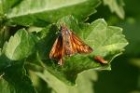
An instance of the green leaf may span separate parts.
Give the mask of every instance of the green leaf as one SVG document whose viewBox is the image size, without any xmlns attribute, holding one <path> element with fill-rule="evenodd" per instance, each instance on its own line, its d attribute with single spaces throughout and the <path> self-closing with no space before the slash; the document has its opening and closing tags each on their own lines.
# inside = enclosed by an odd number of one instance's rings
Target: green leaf
<svg viewBox="0 0 140 93">
<path fill-rule="evenodd" d="M 0 80 L 0 92 L 3 93 L 11 93 L 13 88 L 13 87 L 10 86 L 7 81 L 5 81 L 2 77 Z M 10 90 L 11 90 L 11 91 L 10 92 Z"/>
<path fill-rule="evenodd" d="M 44 73 L 35 72 L 36 75 L 38 76 L 42 79 L 50 85 L 48 86 L 52 86 L 50 87 L 56 91 L 58 92 L 56 93 L 70 93 L 68 92 L 69 88 L 63 81 L 61 81 L 58 79 L 53 75 L 46 70 L 45 69 Z M 60 86 L 61 86 L 61 87 L 60 88 Z"/>
<path fill-rule="evenodd" d="M 0 57 L 1 55 L 1 47 L 0 49 Z"/>
<path fill-rule="evenodd" d="M 2 71 L 7 67 L 11 66 L 12 62 L 4 55 L 0 55 L 0 72 L 4 72 Z"/>
<path fill-rule="evenodd" d="M 97 75 L 93 70 L 89 70 L 82 73 L 78 75 L 78 77 L 76 81 L 76 85 L 74 86 L 70 86 L 66 84 L 58 79 L 53 75 L 51 74 L 46 70 L 42 73 L 39 72 L 35 72 L 35 74 L 45 81 L 47 83 L 48 83 L 51 88 L 58 93 L 87 93 L 85 92 L 89 93 L 93 93 L 93 85 L 91 81 L 92 79 L 92 81 L 96 81 L 97 79 Z"/>
<path fill-rule="evenodd" d="M 3 13 L 2 4 L 2 0 L 0 0 L 0 19 L 1 21 L 1 16 Z"/>
<path fill-rule="evenodd" d="M 9 39 L 9 35 L 8 28 L 4 26 L 1 26 L 0 31 L 0 48 L 2 48 L 6 40 Z"/>
<path fill-rule="evenodd" d="M 0 78 L 0 93 L 36 93 L 33 86 L 32 85 L 31 81 L 25 74 L 25 70 L 19 65 L 12 65 L 14 66 L 7 67 L 5 70 L 2 78 Z"/>
<path fill-rule="evenodd" d="M 64 61 L 65 61 L 63 66 L 59 66 L 59 65 L 54 63 L 56 62 L 50 59 L 49 60 L 49 56 L 47 56 L 49 53 L 51 48 L 49 47 L 53 45 L 53 44 L 56 38 L 51 40 L 51 41 L 46 41 L 46 43 L 44 44 L 48 45 L 48 49 L 46 50 L 46 45 L 44 48 L 42 47 L 47 53 L 46 53 L 46 60 L 41 60 L 45 62 L 47 66 L 46 69 L 48 72 L 54 75 L 59 79 L 68 84 L 73 83 L 74 83 L 78 73 L 88 69 L 96 69 L 98 68 L 100 70 L 104 69 L 108 70 L 112 69 L 110 67 L 110 63 L 113 59 L 114 58 L 119 55 L 124 51 L 124 48 L 128 43 L 125 38 L 125 37 L 122 33 L 122 29 L 118 27 L 110 26 L 108 26 L 104 19 L 99 19 L 95 21 L 90 24 L 78 23 L 78 22 L 74 17 L 70 16 L 66 16 L 58 21 L 57 25 L 58 27 L 63 24 L 64 25 L 67 27 L 77 35 L 87 44 L 92 47 L 94 51 L 92 53 L 88 54 L 76 54 L 70 57 L 64 57 Z M 104 58 L 108 61 L 108 64 L 104 65 L 103 65 L 98 62 L 94 60 L 94 56 L 98 56 L 98 55 L 102 56 Z M 46 36 L 50 36 L 52 35 L 46 34 Z M 44 58 L 40 58 L 40 60 L 42 59 Z M 53 38 L 52 36 L 51 38 Z"/>
<path fill-rule="evenodd" d="M 34 0 L 23 0 L 19 3 L 9 11 L 6 12 L 8 21 L 11 23 L 14 23 L 24 25 L 30 25 L 34 24 L 42 26 L 42 25 L 44 26 L 48 23 L 56 22 L 56 21 L 62 17 L 70 14 L 75 16 L 76 17 L 81 20 L 82 18 L 82 20 L 86 18 L 91 14 L 96 12 L 95 8 L 100 4 L 99 0 L 71 0 L 70 2 L 65 0 L 58 1 L 54 0 L 41 0 L 43 1 L 37 0 L 34 3 Z"/>
<path fill-rule="evenodd" d="M 0 4 L 1 10 L 3 12 L 1 12 L 4 16 L 4 13 L 7 13 L 9 11 L 11 11 L 9 10 L 19 4 L 22 0 L 9 0 L 11 1 L 7 0 L 0 0 Z"/>
<path fill-rule="evenodd" d="M 3 48 L 3 54 L 7 56 L 6 57 L 10 59 L 11 60 L 19 60 L 27 58 L 33 51 L 33 50 L 35 43 L 36 39 L 34 35 L 30 33 L 29 34 L 26 30 L 22 29 L 18 31 L 17 32 L 13 37 L 12 35 L 9 41 L 10 42 L 6 42 Z"/>
<path fill-rule="evenodd" d="M 32 85 L 31 81 L 26 75 L 25 71 L 23 67 L 24 61 L 30 54 L 34 52 L 35 43 L 37 39 L 36 38 L 32 33 L 28 33 L 26 30 L 22 29 L 18 31 L 17 31 L 13 37 L 12 35 L 8 42 L 5 43 L 3 47 L 2 52 L 0 56 L 0 74 L 2 73 L 4 74 L 2 78 L 1 80 L 0 78 L 0 84 L 1 88 L 0 89 L 0 93 L 35 93 L 34 87 Z M 5 89 L 6 88 L 8 89 Z"/>
<path fill-rule="evenodd" d="M 109 9 L 110 7 L 111 12 L 115 12 L 121 19 L 124 19 L 125 13 L 123 7 L 124 5 L 123 0 L 103 0 L 104 5 L 108 5 Z"/>
<path fill-rule="evenodd" d="M 78 85 L 71 87 L 73 88 L 71 88 L 69 93 L 94 93 L 93 87 L 93 82 L 94 82 L 97 81 L 97 73 L 93 70 L 88 70 L 86 71 L 85 71 L 79 74 L 76 80 L 76 84 Z M 92 82 L 90 81 L 94 81 Z"/>
</svg>

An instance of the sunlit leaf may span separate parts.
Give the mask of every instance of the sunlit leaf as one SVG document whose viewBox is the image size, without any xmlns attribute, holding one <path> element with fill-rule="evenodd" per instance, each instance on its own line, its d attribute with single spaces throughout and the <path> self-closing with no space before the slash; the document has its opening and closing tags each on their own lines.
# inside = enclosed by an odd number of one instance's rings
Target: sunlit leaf
<svg viewBox="0 0 140 93">
<path fill-rule="evenodd" d="M 51 88 L 55 91 L 57 91 L 57 93 L 83 93 L 87 92 L 89 93 L 93 93 L 93 87 L 92 87 L 93 85 L 91 81 L 96 81 L 97 77 L 96 73 L 92 70 L 89 70 L 84 72 L 79 75 L 76 81 L 77 84 L 74 86 L 70 86 L 66 84 L 58 79 L 53 75 L 51 74 L 46 70 L 45 69 L 44 73 L 35 72 L 35 74 L 45 81 L 46 82 L 48 83 Z M 61 89 L 60 87 L 61 85 Z"/>
<path fill-rule="evenodd" d="M 22 29 L 23 30 L 19 30 L 14 36 L 11 36 L 10 40 L 7 42 L 5 44 L 3 48 L 3 54 L 7 56 L 7 58 L 9 58 L 11 60 L 20 60 L 28 57 L 31 53 L 32 51 L 33 53 L 33 49 L 35 42 L 36 39 L 35 38 L 32 34 L 29 34 L 26 30 Z"/>
<path fill-rule="evenodd" d="M 66 83 L 74 83 L 78 73 L 88 69 L 96 69 L 98 68 L 100 70 L 104 69 L 109 70 L 111 69 L 110 62 L 117 56 L 121 54 L 124 50 L 124 48 L 128 43 L 125 38 L 125 37 L 122 33 L 122 29 L 118 27 L 110 26 L 108 26 L 104 19 L 99 19 L 89 24 L 78 23 L 78 22 L 75 18 L 71 16 L 67 16 L 59 20 L 60 21 L 56 24 L 59 26 L 62 25 L 62 24 L 66 26 L 82 39 L 85 43 L 92 47 L 94 51 L 92 53 L 88 54 L 76 54 L 70 57 L 64 57 L 64 65 L 62 66 L 58 66 L 60 65 L 56 64 L 57 62 L 52 61 L 54 60 L 49 59 L 49 56 L 47 56 L 45 57 L 49 60 L 45 61 L 46 63 L 48 72 L 49 72 L 54 75 L 59 79 L 60 79 Z M 109 64 L 104 65 L 94 60 L 94 56 L 98 56 L 99 55 L 106 59 L 108 63 Z M 46 41 L 46 43 L 44 44 L 48 45 L 48 47 L 52 46 L 54 44 L 49 42 L 55 42 L 55 40 L 57 37 L 54 39 L 53 39 L 54 41 Z M 49 54 L 50 50 L 45 51 Z M 44 47 L 44 50 L 46 50 L 47 47 Z M 56 32 L 53 34 L 55 34 Z M 52 45 L 50 45 L 51 43 Z M 47 48 L 49 49 L 51 48 Z M 47 53 L 45 54 L 47 55 Z M 42 48 L 43 50 L 43 47 Z"/>
<path fill-rule="evenodd" d="M 56 22 L 59 19 L 64 16 L 71 14 L 78 18 L 79 19 L 84 19 L 91 14 L 96 12 L 95 8 L 99 5 L 99 0 L 70 0 L 72 1 L 64 0 L 58 0 L 60 1 L 52 0 L 41 0 L 43 1 L 37 0 L 34 3 L 34 0 L 22 0 L 19 4 L 18 2 L 16 6 L 11 8 L 10 11 L 6 11 L 8 21 L 11 23 L 15 23 L 25 25 L 30 25 L 34 24 L 42 26 L 43 24 L 44 26 L 48 23 Z M 9 6 L 9 5 L 8 1 L 5 6 Z"/>
<path fill-rule="evenodd" d="M 12 36 L 8 42 L 6 42 L 3 48 L 2 52 L 0 56 L 0 73 L 4 74 L 3 75 L 1 80 L 0 81 L 0 85 L 1 85 L 0 89 L 0 93 L 35 93 L 35 91 L 30 80 L 26 75 L 26 73 L 23 67 L 24 62 L 25 62 L 24 60 L 33 52 L 34 46 L 36 39 L 33 35 L 34 34 L 29 34 L 26 30 L 22 29 L 23 30 L 19 30 L 14 36 Z M 6 88 L 8 89 L 5 89 Z"/>
<path fill-rule="evenodd" d="M 1 16 L 3 13 L 2 2 L 2 0 L 0 0 L 0 19 L 1 21 Z"/>
<path fill-rule="evenodd" d="M 123 7 L 124 5 L 123 0 L 103 0 L 104 5 L 108 5 L 109 9 L 110 7 L 111 12 L 115 12 L 120 18 L 124 19 L 125 13 Z"/>
</svg>

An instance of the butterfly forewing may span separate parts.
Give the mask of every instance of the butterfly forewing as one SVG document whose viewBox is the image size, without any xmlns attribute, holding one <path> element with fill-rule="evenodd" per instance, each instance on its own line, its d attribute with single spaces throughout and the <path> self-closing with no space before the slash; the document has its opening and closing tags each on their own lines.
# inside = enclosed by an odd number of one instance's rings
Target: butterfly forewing
<svg viewBox="0 0 140 93">
<path fill-rule="evenodd" d="M 77 51 L 77 53 L 89 53 L 93 51 L 91 47 L 86 44 L 77 36 L 72 32 L 70 33 L 72 33 L 71 38 L 73 49 L 75 51 Z"/>
</svg>

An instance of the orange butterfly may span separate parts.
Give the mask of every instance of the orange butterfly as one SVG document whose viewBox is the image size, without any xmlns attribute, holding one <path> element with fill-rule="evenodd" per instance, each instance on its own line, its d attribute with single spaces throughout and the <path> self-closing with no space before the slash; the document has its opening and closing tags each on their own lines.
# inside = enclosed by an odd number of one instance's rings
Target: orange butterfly
<svg viewBox="0 0 140 93">
<path fill-rule="evenodd" d="M 91 47 L 86 44 L 77 36 L 65 26 L 61 26 L 60 30 L 60 34 L 54 43 L 49 55 L 49 56 L 50 59 L 54 59 L 58 61 L 58 64 L 63 65 L 63 57 L 66 56 L 70 56 L 76 53 L 91 53 L 93 51 Z"/>
</svg>

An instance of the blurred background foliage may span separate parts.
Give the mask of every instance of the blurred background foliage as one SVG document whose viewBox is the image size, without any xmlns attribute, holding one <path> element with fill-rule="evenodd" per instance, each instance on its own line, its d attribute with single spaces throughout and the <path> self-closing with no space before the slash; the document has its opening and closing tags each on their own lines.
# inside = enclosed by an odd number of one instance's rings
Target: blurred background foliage
<svg viewBox="0 0 140 93">
<path fill-rule="evenodd" d="M 120 12 L 114 12 L 114 10 L 109 10 L 114 8 L 111 7 L 118 7 L 113 5 L 109 7 L 108 7 L 107 3 L 105 4 L 107 1 L 111 2 L 112 0 L 101 0 L 105 2 L 97 7 L 97 12 L 91 16 L 89 17 L 88 21 L 91 22 L 99 18 L 104 18 L 107 22 L 110 25 L 117 26 L 123 28 L 123 33 L 125 34 L 127 41 L 128 39 L 129 44 L 126 48 L 125 52 L 120 56 L 114 59 L 111 65 L 112 70 L 110 71 L 97 71 L 97 73 L 92 71 L 88 73 L 85 74 L 84 72 L 78 76 L 77 83 L 78 83 L 82 86 L 77 87 L 78 89 L 82 91 L 80 93 L 90 93 L 92 92 L 91 88 L 87 89 L 84 88 L 85 86 L 90 87 L 94 90 L 94 93 L 140 93 L 140 46 L 140 20 L 140 0 L 114 0 L 115 1 L 116 1 L 122 5 L 124 9 L 124 11 L 122 10 L 120 14 Z M 52 91 L 48 84 L 41 79 L 36 78 L 33 74 L 32 76 L 32 72 L 28 72 L 31 73 L 31 77 L 35 77 L 32 80 L 36 89 L 38 90 L 38 93 L 56 93 L 56 91 Z M 73 92 L 78 90 L 72 88 L 71 89 L 70 93 L 78 93 L 80 92 Z M 117 6 L 120 8 L 121 11 L 122 7 L 121 6 Z M 1 84 L 0 87 L 4 85 L 2 84 Z M 122 15 L 125 13 L 125 16 Z M 9 33 L 12 34 L 14 33 Z M 40 82 L 35 82 L 38 81 Z M 91 74 L 92 72 L 92 76 Z M 0 77 L 1 79 L 1 75 Z"/>
<path fill-rule="evenodd" d="M 123 28 L 124 31 L 123 32 L 126 36 L 127 41 L 128 39 L 129 44 L 126 48 L 126 50 L 124 54 L 118 57 L 113 60 L 112 65 L 112 70 L 110 71 L 102 71 L 98 72 L 98 80 L 95 82 L 94 87 L 95 93 L 140 93 L 140 5 L 139 7 L 140 1 L 138 0 L 124 0 L 124 4 L 125 18 L 123 19 L 117 17 L 115 13 L 111 13 L 108 6 L 106 6 L 102 5 L 97 8 L 98 12 L 90 18 L 92 19 L 90 20 L 94 20 L 94 18 L 98 17 L 105 18 L 107 22 L 111 25 L 115 25 Z M 119 1 L 121 0 L 116 0 Z M 105 11 L 107 12 L 104 12 Z"/>
</svg>

